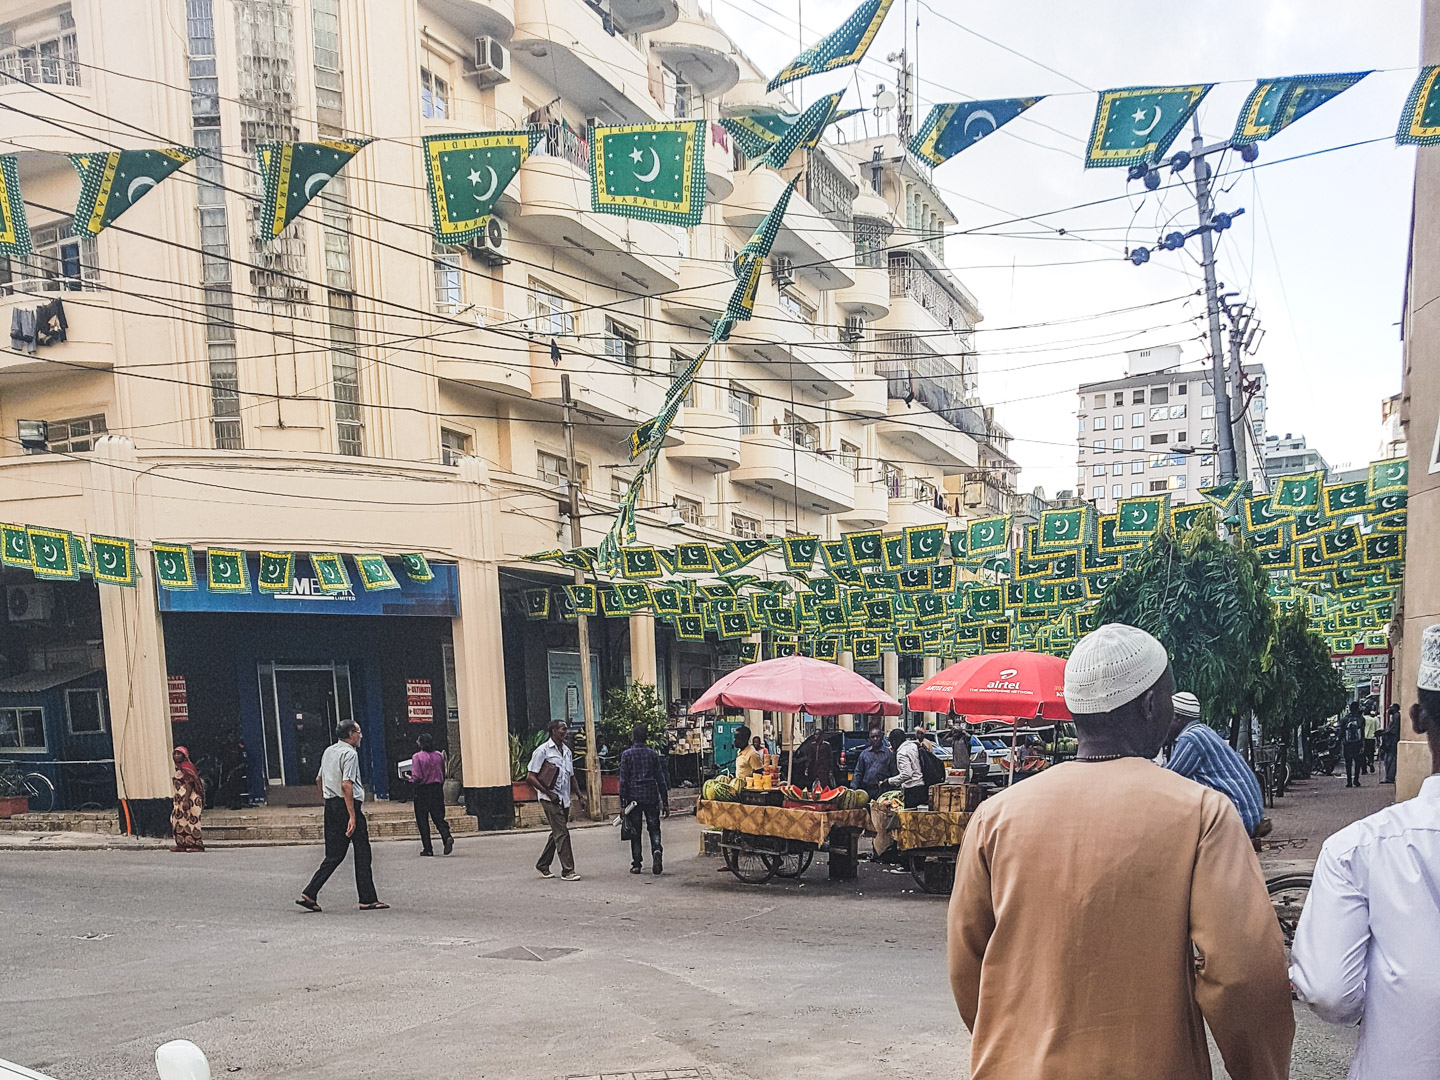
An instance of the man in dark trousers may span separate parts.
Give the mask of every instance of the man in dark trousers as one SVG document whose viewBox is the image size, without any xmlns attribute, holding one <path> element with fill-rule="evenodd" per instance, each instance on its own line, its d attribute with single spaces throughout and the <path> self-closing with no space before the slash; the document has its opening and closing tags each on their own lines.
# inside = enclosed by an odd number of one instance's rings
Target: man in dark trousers
<svg viewBox="0 0 1440 1080">
<path fill-rule="evenodd" d="M 663 869 L 660 817 L 663 813 L 668 817 L 668 785 L 663 761 L 659 754 L 647 745 L 648 729 L 643 723 L 636 723 L 631 732 L 632 745 L 621 754 L 619 769 L 619 794 L 622 810 L 634 804 L 634 809 L 627 815 L 632 857 L 631 874 L 640 874 L 643 868 L 640 829 L 642 816 L 649 835 L 652 857 L 652 873 L 658 877 Z"/>
<path fill-rule="evenodd" d="M 1383 783 L 1390 784 L 1395 783 L 1396 775 L 1401 710 L 1398 704 L 1392 702 L 1387 712 L 1387 724 L 1380 734 L 1381 750 L 1381 758 L 1383 769 Z"/>
<path fill-rule="evenodd" d="M 430 827 L 432 819 L 441 837 L 443 854 L 449 856 L 453 851 L 454 839 L 445 817 L 444 786 L 444 754 L 434 750 L 433 736 L 423 732 L 416 740 L 417 751 L 412 758 L 410 775 L 414 790 L 414 812 L 422 846 L 421 856 L 433 856 Z"/>
<path fill-rule="evenodd" d="M 363 808 L 365 792 L 361 781 L 357 748 L 363 737 L 359 726 L 354 720 L 344 720 L 337 726 L 337 741 L 326 749 L 322 757 L 316 781 L 324 802 L 324 826 L 325 858 L 296 903 L 310 911 L 319 912 L 318 894 L 353 845 L 356 884 L 360 910 L 383 910 L 390 906 L 378 901 L 372 875 L 372 855 Z"/>
<path fill-rule="evenodd" d="M 1347 713 L 1342 719 L 1340 725 L 1341 748 L 1345 763 L 1347 779 L 1347 788 L 1361 786 L 1360 777 L 1364 767 L 1365 750 L 1364 721 L 1358 702 L 1351 702 Z"/>
</svg>

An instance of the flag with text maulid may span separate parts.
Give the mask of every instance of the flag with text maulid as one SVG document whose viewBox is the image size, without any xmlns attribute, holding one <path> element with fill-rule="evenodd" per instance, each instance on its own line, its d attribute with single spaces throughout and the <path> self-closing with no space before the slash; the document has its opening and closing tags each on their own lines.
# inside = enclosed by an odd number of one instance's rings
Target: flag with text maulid
<svg viewBox="0 0 1440 1080">
<path fill-rule="evenodd" d="M 538 128 L 426 136 L 422 141 L 433 236 L 437 243 L 448 245 L 463 244 L 484 234 L 494 207 L 544 134 Z"/>
<path fill-rule="evenodd" d="M 791 129 L 800 114 L 764 107 L 742 108 L 719 121 L 722 127 L 734 138 L 742 153 L 749 159 L 760 157 Z"/>
<path fill-rule="evenodd" d="M 844 95 L 842 91 L 822 96 L 818 99 L 801 114 L 784 134 L 773 143 L 757 160 L 757 165 L 764 164 L 777 170 L 784 170 L 795 150 L 811 150 L 818 146 L 826 128 L 836 119 L 838 106 Z"/>
<path fill-rule="evenodd" d="M 323 190 L 326 185 L 363 148 L 373 140 L 367 137 L 346 140 L 338 139 L 313 142 L 270 142 L 257 144 L 256 153 L 263 186 L 263 197 L 260 227 L 265 239 L 278 238 L 298 214 Z"/>
<path fill-rule="evenodd" d="M 1421 68 L 1419 75 L 1412 87 L 1403 106 L 1396 138 L 1397 143 L 1404 145 L 1430 146 L 1440 144 L 1440 65 L 1426 65 Z"/>
<path fill-rule="evenodd" d="M 1084 162 L 1085 167 L 1121 167 L 1153 163 L 1164 155 L 1200 103 L 1214 84 L 1197 84 L 1185 86 L 1119 88 L 1101 92 Z"/>
<path fill-rule="evenodd" d="M 706 200 L 706 187 L 704 154 L 709 123 L 702 120 L 622 126 L 594 127 L 590 129 L 592 210 L 685 228 L 695 227 L 702 221 Z"/>
<path fill-rule="evenodd" d="M 771 92 L 788 83 L 807 76 L 858 63 L 864 56 L 879 30 L 894 0 L 864 0 L 841 26 L 798 55 L 770 80 L 766 89 Z"/>
<path fill-rule="evenodd" d="M 81 180 L 81 192 L 73 220 L 73 231 L 78 235 L 96 235 L 173 173 L 202 153 L 200 149 L 175 146 L 155 149 L 73 154 L 68 157 Z"/>
<path fill-rule="evenodd" d="M 0 254 L 22 257 L 32 253 L 32 242 L 19 181 L 17 155 L 0 155 Z"/>
</svg>

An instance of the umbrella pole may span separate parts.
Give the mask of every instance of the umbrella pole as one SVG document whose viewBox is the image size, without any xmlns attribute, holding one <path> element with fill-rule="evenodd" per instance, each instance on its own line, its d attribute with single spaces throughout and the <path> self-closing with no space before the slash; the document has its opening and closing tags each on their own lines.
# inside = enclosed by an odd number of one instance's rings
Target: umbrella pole
<svg viewBox="0 0 1440 1080">
<path fill-rule="evenodd" d="M 1009 776 L 1008 787 L 1013 787 L 1015 772 L 1017 752 L 1018 730 L 1019 717 L 1014 717 L 1012 725 L 1012 734 L 1011 753 L 1009 763 Z"/>
<path fill-rule="evenodd" d="M 787 785 L 793 786 L 793 771 L 795 752 L 795 744 L 792 725 L 794 718 L 792 714 L 781 714 L 786 716 L 785 725 L 785 740 L 789 746 L 789 752 L 787 764 Z"/>
</svg>

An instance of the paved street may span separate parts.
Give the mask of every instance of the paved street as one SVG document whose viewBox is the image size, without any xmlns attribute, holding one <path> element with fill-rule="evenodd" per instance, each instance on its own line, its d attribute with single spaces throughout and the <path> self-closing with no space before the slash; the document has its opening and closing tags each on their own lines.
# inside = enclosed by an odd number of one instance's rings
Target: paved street
<svg viewBox="0 0 1440 1080">
<path fill-rule="evenodd" d="M 692 1069 L 723 1079 L 787 1075 L 912 1077 L 963 1076 L 968 1043 L 950 1002 L 943 969 L 944 904 L 914 890 L 910 877 L 865 864 L 857 885 L 831 886 L 818 863 L 804 884 L 740 885 L 696 853 L 698 827 L 689 819 L 668 824 L 669 871 L 659 880 L 627 874 L 627 854 L 611 828 L 576 832 L 581 883 L 540 880 L 531 868 L 541 840 L 536 834 L 463 838 L 451 859 L 420 860 L 411 843 L 377 844 L 376 877 L 391 912 L 358 913 L 347 865 L 326 888 L 324 915 L 304 914 L 290 902 L 319 858 L 319 847 L 232 849 L 191 857 L 136 850 L 0 852 L 0 945 L 8 970 L 0 986 L 0 1056 L 73 1080 L 154 1077 L 150 1060 L 157 1043 L 182 1036 L 204 1047 L 218 1076 L 347 1080 L 369 1076 L 554 1077 Z M 1319 778 L 1278 804 L 1277 834 L 1288 835 L 1289 818 L 1311 830 L 1389 797 L 1389 789 L 1344 790 L 1342 780 Z M 1302 1016 L 1294 1076 L 1300 1080 L 1343 1077 L 1351 1038 Z M 1322 837 L 1315 834 L 1302 857 L 1312 859 Z"/>
</svg>

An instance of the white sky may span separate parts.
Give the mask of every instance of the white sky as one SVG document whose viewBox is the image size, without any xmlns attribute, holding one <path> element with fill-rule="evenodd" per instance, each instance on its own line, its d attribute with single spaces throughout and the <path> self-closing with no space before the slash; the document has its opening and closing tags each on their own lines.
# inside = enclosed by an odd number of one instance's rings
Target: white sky
<svg viewBox="0 0 1440 1080">
<path fill-rule="evenodd" d="M 1194 226 L 1194 199 L 1180 188 L 1141 200 L 1142 184 L 1127 184 L 1124 169 L 1083 169 L 1081 153 L 1095 110 L 1095 89 L 1217 81 L 1199 112 L 1207 142 L 1227 138 L 1255 78 L 1374 69 L 1374 74 L 1261 146 L 1253 172 L 1228 155 L 1217 210 L 1246 209 L 1219 248 L 1219 278 L 1257 304 L 1266 333 L 1257 358 L 1270 373 L 1269 431 L 1303 433 L 1333 465 L 1371 461 L 1379 447 L 1380 401 L 1399 390 L 1401 367 L 1399 332 L 1415 152 L 1392 143 L 1399 113 L 1419 63 L 1419 0 L 1358 4 L 1350 0 L 1094 0 L 1086 4 L 996 0 L 897 0 L 861 67 L 858 94 L 852 68 L 797 84 L 805 103 L 848 84 L 844 107 L 872 104 L 876 83 L 896 84 L 894 68 L 884 57 L 900 48 L 906 3 L 912 56 L 918 15 L 920 118 L 934 102 L 1056 94 L 936 170 L 936 181 L 965 230 L 1037 213 L 1042 220 L 993 229 L 1000 237 L 954 236 L 947 241 L 947 260 L 980 301 L 981 395 L 1014 436 L 1022 489 L 1043 486 L 1048 494 L 1075 485 L 1075 386 L 1124 374 L 1123 350 L 1183 340 L 1187 359 L 1207 357 L 1203 298 L 1031 330 L 1000 329 L 1081 317 L 1194 293 L 1202 287 L 1197 237 L 1181 253 L 1158 252 L 1140 269 L 1120 257 L 1126 243 L 1153 247 L 1158 234 Z M 796 14 L 803 14 L 806 46 L 838 25 L 859 0 L 704 0 L 761 68 L 773 73 L 796 53 Z M 1377 137 L 1386 141 L 1284 163 L 1280 159 Z M 1082 202 L 1125 195 L 1131 196 L 1088 209 L 1066 209 Z M 1188 132 L 1171 149 L 1189 149 Z"/>
</svg>

